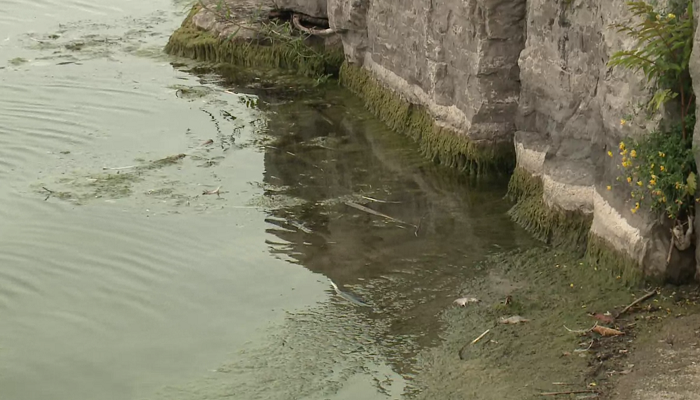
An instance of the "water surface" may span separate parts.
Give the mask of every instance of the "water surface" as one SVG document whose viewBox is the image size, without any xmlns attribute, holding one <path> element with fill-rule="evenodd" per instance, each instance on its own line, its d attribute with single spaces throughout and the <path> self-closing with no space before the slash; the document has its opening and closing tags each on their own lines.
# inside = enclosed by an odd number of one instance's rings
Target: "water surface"
<svg viewBox="0 0 700 400">
<path fill-rule="evenodd" d="M 437 342 L 437 314 L 451 303 L 461 279 L 470 274 L 470 267 L 488 253 L 529 243 L 527 237 L 507 220 L 503 182 L 468 182 L 426 162 L 405 138 L 385 130 L 350 94 L 334 86 L 316 87 L 289 77 L 254 76 L 238 69 L 214 70 L 161 54 L 169 34 L 182 22 L 183 1 L 38 0 L 33 2 L 0 1 L 0 234 L 0 399 L 289 399 L 385 399 L 411 395 L 416 354 Z M 328 278 L 369 305 L 360 308 L 333 293 Z M 364 206 L 394 220 L 365 211 Z"/>
</svg>

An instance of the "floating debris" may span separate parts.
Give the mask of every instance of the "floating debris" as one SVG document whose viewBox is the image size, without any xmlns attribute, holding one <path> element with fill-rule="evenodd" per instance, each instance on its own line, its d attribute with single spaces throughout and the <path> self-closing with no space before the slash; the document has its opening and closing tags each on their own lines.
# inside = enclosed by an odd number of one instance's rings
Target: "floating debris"
<svg viewBox="0 0 700 400">
<path fill-rule="evenodd" d="M 523 323 L 530 322 L 530 320 L 517 315 L 506 318 L 502 318 L 498 321 L 502 324 L 518 324 Z"/>
<path fill-rule="evenodd" d="M 470 298 L 464 297 L 455 300 L 453 303 L 463 307 L 471 303 L 479 303 L 480 301 L 479 299 L 471 297 Z"/>
</svg>

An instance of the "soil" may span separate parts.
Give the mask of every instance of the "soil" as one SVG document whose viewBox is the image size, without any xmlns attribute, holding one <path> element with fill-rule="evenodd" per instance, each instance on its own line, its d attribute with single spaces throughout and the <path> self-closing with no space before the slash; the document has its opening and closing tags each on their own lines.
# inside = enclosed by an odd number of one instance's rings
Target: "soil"
<svg viewBox="0 0 700 400">
<path fill-rule="evenodd" d="M 614 400 L 693 400 L 700 399 L 700 314 L 693 314 L 676 317 L 668 317 L 657 330 L 648 332 L 646 337 L 630 355 L 627 359 L 629 373 L 621 375 L 611 394 L 610 398 Z"/>
</svg>

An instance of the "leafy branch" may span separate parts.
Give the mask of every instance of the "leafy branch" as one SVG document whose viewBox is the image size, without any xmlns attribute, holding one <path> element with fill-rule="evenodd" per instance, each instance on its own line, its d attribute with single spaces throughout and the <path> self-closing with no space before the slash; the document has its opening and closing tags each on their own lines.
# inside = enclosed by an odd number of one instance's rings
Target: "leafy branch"
<svg viewBox="0 0 700 400">
<path fill-rule="evenodd" d="M 688 2 L 683 15 L 677 16 L 672 13 L 662 14 L 654 10 L 653 6 L 643 1 L 629 1 L 627 4 L 635 20 L 640 21 L 635 24 L 613 24 L 617 31 L 637 40 L 633 50 L 624 50 L 614 53 L 608 63 L 610 67 L 618 66 L 635 71 L 642 71 L 648 82 L 654 84 L 654 94 L 648 105 L 653 111 L 658 111 L 664 104 L 679 97 L 683 140 L 687 137 L 686 117 L 695 101 L 688 69 L 694 34 L 694 26 L 692 2 Z"/>
</svg>

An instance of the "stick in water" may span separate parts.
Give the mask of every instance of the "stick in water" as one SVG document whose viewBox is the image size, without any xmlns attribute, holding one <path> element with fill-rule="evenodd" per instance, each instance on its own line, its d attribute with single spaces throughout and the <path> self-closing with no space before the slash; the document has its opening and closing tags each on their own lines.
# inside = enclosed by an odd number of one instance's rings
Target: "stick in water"
<svg viewBox="0 0 700 400">
<path fill-rule="evenodd" d="M 574 390 L 570 391 L 554 392 L 545 392 L 540 394 L 540 395 L 545 396 L 553 396 L 564 395 L 573 394 L 594 393 L 600 393 L 596 390 L 591 389 L 587 390 Z"/>
<path fill-rule="evenodd" d="M 472 345 L 477 343 L 480 340 L 487 334 L 490 332 L 490 329 L 487 329 L 487 330 L 471 342 Z"/>
</svg>

